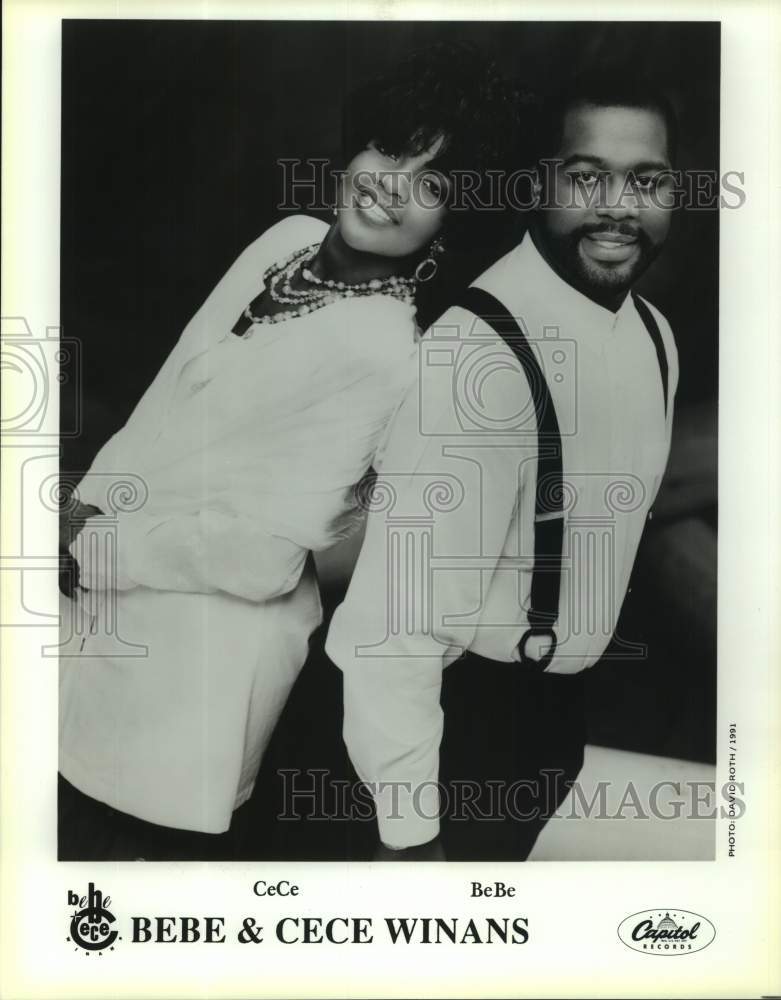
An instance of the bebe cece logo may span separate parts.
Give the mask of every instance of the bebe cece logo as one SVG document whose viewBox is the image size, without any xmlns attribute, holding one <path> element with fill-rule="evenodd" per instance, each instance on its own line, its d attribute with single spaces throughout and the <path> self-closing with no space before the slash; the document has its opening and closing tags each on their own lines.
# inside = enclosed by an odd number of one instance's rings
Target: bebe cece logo
<svg viewBox="0 0 781 1000">
<path fill-rule="evenodd" d="M 627 947 L 644 954 L 669 956 L 691 954 L 704 949 L 714 940 L 716 932 L 712 923 L 705 917 L 685 910 L 661 908 L 636 913 L 625 918 L 618 926 L 618 936 Z"/>
</svg>

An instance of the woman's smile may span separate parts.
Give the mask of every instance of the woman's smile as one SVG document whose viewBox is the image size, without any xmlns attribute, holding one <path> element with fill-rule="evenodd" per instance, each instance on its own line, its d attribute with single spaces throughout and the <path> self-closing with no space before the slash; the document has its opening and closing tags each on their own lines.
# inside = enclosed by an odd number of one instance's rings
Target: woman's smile
<svg viewBox="0 0 781 1000">
<path fill-rule="evenodd" d="M 359 187 L 356 203 L 364 221 L 376 226 L 400 225 L 400 221 L 392 210 L 386 208 L 380 204 L 375 193 Z"/>
</svg>

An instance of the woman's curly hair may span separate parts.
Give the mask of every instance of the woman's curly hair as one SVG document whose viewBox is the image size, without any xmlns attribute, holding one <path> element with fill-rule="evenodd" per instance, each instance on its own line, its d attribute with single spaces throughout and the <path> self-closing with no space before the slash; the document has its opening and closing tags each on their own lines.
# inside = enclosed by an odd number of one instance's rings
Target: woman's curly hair
<svg viewBox="0 0 781 1000">
<path fill-rule="evenodd" d="M 457 291 L 518 240 L 519 222 L 504 196 L 504 182 L 513 172 L 528 165 L 528 130 L 522 126 L 523 98 L 504 78 L 493 61 L 471 42 L 439 42 L 409 55 L 393 70 L 368 82 L 348 99 L 343 113 L 343 150 L 349 160 L 372 142 L 396 154 L 416 155 L 442 140 L 438 153 L 428 166 L 450 178 L 447 215 L 442 234 L 447 251 L 436 280 L 419 287 L 417 299 L 419 320 L 424 327 L 439 315 Z M 465 184 L 472 184 L 470 194 L 465 194 Z M 486 175 L 493 171 L 495 182 Z M 468 173 L 473 181 L 463 180 Z"/>
<path fill-rule="evenodd" d="M 517 127 L 514 93 L 490 59 L 472 42 L 435 44 L 409 55 L 390 73 L 374 79 L 354 93 L 348 101 L 344 117 L 344 143 L 347 154 L 352 156 L 373 139 L 398 152 L 417 153 L 431 146 L 438 137 L 444 137 L 445 143 L 437 164 L 444 173 L 454 169 L 483 169 L 507 165 Z"/>
<path fill-rule="evenodd" d="M 391 72 L 373 80 L 359 90 L 348 100 L 343 117 L 343 145 L 346 156 L 351 158 L 372 141 L 397 154 L 415 155 L 431 147 L 437 139 L 442 139 L 442 146 L 429 167 L 448 176 L 461 172 L 474 174 L 479 184 L 489 170 L 509 174 L 523 164 L 518 97 L 491 60 L 472 42 L 435 44 L 409 55 Z M 468 211 L 457 208 L 448 221 L 450 242 L 462 235 L 464 239 L 482 219 L 472 219 L 463 227 L 458 225 L 459 216 L 488 216 L 488 211 Z M 488 192 L 485 184 L 472 201 L 486 201 Z"/>
</svg>

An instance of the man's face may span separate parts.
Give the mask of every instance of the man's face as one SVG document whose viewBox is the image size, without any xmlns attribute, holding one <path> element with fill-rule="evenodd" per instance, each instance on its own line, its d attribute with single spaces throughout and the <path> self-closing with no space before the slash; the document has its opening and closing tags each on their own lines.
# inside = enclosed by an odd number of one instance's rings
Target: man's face
<svg viewBox="0 0 781 1000">
<path fill-rule="evenodd" d="M 588 104 L 572 106 L 565 114 L 557 165 L 550 170 L 533 232 L 540 251 L 563 278 L 590 297 L 608 306 L 620 301 L 660 251 L 669 231 L 672 191 L 666 125 L 662 114 L 654 110 L 619 106 L 598 107 Z"/>
</svg>

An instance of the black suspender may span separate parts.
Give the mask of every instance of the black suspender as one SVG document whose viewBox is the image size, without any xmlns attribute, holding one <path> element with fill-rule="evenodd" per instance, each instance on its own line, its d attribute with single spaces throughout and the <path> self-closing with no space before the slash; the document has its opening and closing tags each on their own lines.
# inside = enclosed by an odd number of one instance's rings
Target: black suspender
<svg viewBox="0 0 781 1000">
<path fill-rule="evenodd" d="M 529 627 L 521 637 L 518 647 L 521 663 L 543 672 L 552 661 L 557 645 L 555 626 L 558 620 L 564 531 L 562 448 L 560 431 L 553 401 L 543 372 L 535 354 L 517 321 L 501 302 L 488 292 L 476 287 L 468 287 L 455 304 L 474 314 L 495 330 L 515 354 L 523 369 L 529 384 L 535 409 L 538 432 L 538 454 L 535 502 L 534 563 L 527 616 Z M 658 325 L 651 311 L 644 301 L 632 292 L 635 306 L 655 346 L 662 380 L 665 414 L 668 408 L 668 366 L 666 352 Z M 549 649 L 540 660 L 533 659 L 526 654 L 527 641 L 534 636 L 546 638 L 550 643 Z"/>
<path fill-rule="evenodd" d="M 530 626 L 521 638 L 518 646 L 521 662 L 542 671 L 549 665 L 555 652 L 557 639 L 554 627 L 558 619 L 564 523 L 563 510 L 562 451 L 560 431 L 555 409 L 544 375 L 537 359 L 518 323 L 506 308 L 490 293 L 475 287 L 469 287 L 456 304 L 473 313 L 494 329 L 511 349 L 521 364 L 528 380 L 535 409 L 538 432 L 538 454 L 535 502 L 534 565 L 527 618 Z M 533 635 L 547 638 L 551 644 L 547 653 L 539 661 L 526 656 L 526 644 Z"/>
<path fill-rule="evenodd" d="M 666 352 L 658 324 L 650 308 L 636 293 L 632 291 L 632 298 L 637 311 L 645 326 L 650 336 L 655 348 L 659 365 L 663 391 L 665 416 L 668 414 L 668 365 Z"/>
</svg>

